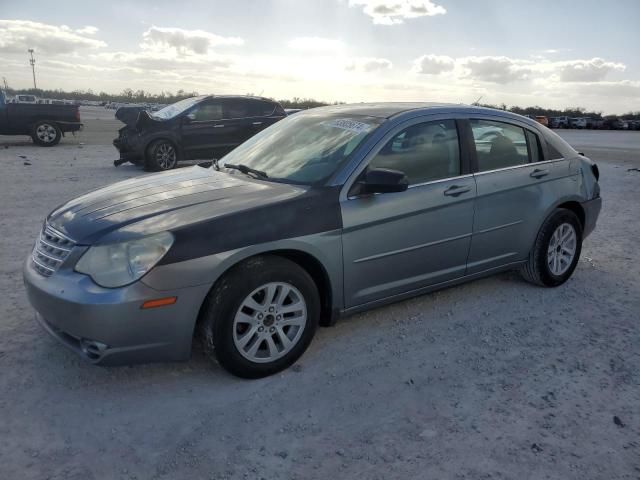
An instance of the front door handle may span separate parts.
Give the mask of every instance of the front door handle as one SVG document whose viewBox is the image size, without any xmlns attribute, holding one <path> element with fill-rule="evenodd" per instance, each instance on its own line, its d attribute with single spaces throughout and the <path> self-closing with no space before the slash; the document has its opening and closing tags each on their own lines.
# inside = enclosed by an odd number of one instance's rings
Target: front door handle
<svg viewBox="0 0 640 480">
<path fill-rule="evenodd" d="M 222 128 L 225 126 L 222 124 L 218 124 L 214 125 L 214 128 Z"/>
<path fill-rule="evenodd" d="M 254 122 L 251 124 L 255 126 L 262 125 L 263 122 L 261 121 L 256 121 L 258 122 Z"/>
<path fill-rule="evenodd" d="M 459 186 L 453 185 L 445 190 L 443 193 L 446 196 L 452 196 L 456 197 L 471 190 L 471 188 L 467 186 Z"/>
<path fill-rule="evenodd" d="M 541 169 L 535 169 L 530 175 L 530 177 L 538 179 L 548 175 L 549 174 L 549 170 Z"/>
</svg>

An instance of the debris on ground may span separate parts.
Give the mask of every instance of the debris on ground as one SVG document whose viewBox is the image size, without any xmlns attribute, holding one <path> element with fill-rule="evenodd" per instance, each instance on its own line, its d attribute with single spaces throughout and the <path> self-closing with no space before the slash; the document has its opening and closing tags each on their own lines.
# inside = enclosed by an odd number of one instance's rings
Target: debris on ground
<svg viewBox="0 0 640 480">
<path fill-rule="evenodd" d="M 619 427 L 622 428 L 624 428 L 625 424 L 622 421 L 618 416 L 614 416 L 613 419 L 614 424 Z"/>
</svg>

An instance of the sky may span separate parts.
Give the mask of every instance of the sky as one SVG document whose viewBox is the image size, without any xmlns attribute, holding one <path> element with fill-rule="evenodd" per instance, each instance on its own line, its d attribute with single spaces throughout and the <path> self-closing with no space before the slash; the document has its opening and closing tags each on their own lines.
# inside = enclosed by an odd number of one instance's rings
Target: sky
<svg viewBox="0 0 640 480">
<path fill-rule="evenodd" d="M 59 1 L 52 9 L 50 1 L 0 0 L 0 73 L 12 88 L 27 88 L 33 85 L 27 49 L 35 49 L 38 87 L 43 89 L 88 90 L 118 93 L 127 87 L 152 92 L 185 90 L 216 94 L 256 94 L 281 99 L 308 97 L 331 102 L 396 101 L 427 101 L 471 103 L 480 98 L 482 103 L 559 108 L 580 106 L 605 113 L 640 111 L 640 0 L 349 0 L 237 0 L 175 1 L 161 0 Z"/>
</svg>

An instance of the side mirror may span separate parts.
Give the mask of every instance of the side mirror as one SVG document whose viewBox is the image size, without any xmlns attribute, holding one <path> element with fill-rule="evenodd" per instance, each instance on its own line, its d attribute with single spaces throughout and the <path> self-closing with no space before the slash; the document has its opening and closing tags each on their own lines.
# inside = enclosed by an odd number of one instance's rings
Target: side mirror
<svg viewBox="0 0 640 480">
<path fill-rule="evenodd" d="M 183 117 L 183 123 L 187 124 L 190 123 L 196 119 L 196 116 L 194 112 L 188 114 Z"/>
<path fill-rule="evenodd" d="M 359 183 L 359 194 L 387 193 L 400 192 L 407 190 L 408 186 L 408 181 L 407 176 L 403 172 L 396 170 L 381 168 L 375 168 L 367 171 L 362 179 Z"/>
</svg>

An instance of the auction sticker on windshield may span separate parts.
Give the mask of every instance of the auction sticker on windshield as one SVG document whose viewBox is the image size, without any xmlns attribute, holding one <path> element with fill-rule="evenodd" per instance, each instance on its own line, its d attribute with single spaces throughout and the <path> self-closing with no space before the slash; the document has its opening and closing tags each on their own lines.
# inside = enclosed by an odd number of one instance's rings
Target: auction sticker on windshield
<svg viewBox="0 0 640 480">
<path fill-rule="evenodd" d="M 366 123 L 356 121 L 347 119 L 336 119 L 332 120 L 326 121 L 322 124 L 332 127 L 350 131 L 358 134 L 367 132 L 371 129 L 371 125 Z"/>
</svg>

